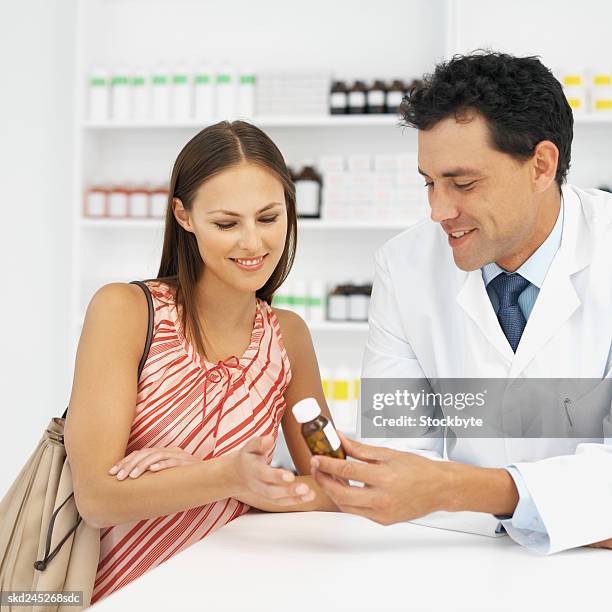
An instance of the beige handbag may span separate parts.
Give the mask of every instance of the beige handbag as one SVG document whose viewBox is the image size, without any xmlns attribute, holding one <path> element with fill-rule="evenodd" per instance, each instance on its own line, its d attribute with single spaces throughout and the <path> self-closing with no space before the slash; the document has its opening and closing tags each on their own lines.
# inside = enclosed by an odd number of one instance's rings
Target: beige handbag
<svg viewBox="0 0 612 612">
<path fill-rule="evenodd" d="M 70 466 L 66 458 L 63 433 L 67 408 L 61 418 L 53 418 L 34 452 L 0 503 L 0 591 L 36 591 L 35 599 L 44 597 L 41 591 L 79 591 L 83 593 L 82 606 L 66 605 L 49 600 L 43 604 L 29 599 L 34 611 L 76 611 L 90 604 L 99 558 L 100 543 L 99 531 L 82 521 L 75 504 Z M 144 290 L 148 304 L 148 330 L 144 352 L 139 365 L 138 378 L 140 376 L 148 355 L 153 333 L 153 302 L 148 288 L 142 281 L 132 281 Z M 31 608 L 4 604 L 2 610 L 22 610 Z"/>
</svg>

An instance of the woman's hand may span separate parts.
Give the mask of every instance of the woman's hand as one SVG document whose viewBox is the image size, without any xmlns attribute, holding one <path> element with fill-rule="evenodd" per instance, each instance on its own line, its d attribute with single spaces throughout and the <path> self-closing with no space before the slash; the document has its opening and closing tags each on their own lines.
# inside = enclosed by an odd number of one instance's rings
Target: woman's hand
<svg viewBox="0 0 612 612">
<path fill-rule="evenodd" d="M 313 501 L 316 493 L 304 482 L 295 482 L 295 475 L 288 470 L 272 467 L 268 464 L 274 445 L 274 438 L 270 435 L 266 436 L 251 439 L 240 449 L 227 455 L 232 483 L 232 497 L 254 507 L 266 510 L 271 509 L 276 506 L 288 507 Z"/>
<path fill-rule="evenodd" d="M 116 476 L 118 480 L 122 480 L 129 476 L 131 478 L 136 478 L 148 470 L 152 472 L 158 472 L 166 468 L 189 465 L 201 461 L 201 459 L 192 455 L 179 447 L 151 447 L 134 451 L 110 468 L 108 473 Z"/>
</svg>

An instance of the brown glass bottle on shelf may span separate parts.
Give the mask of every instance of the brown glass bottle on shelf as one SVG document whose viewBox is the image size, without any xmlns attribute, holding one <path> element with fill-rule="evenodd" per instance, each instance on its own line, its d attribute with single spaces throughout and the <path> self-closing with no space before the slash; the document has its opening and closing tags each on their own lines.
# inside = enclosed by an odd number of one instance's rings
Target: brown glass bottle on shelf
<svg viewBox="0 0 612 612">
<path fill-rule="evenodd" d="M 305 162 L 307 163 L 299 174 L 296 175 L 294 179 L 296 194 L 296 209 L 298 218 L 321 218 L 321 199 L 322 177 L 310 162 Z"/>
<path fill-rule="evenodd" d="M 336 458 L 343 459 L 347 458 L 342 448 L 340 440 L 333 425 L 325 416 L 321 414 L 320 406 L 315 398 L 310 397 L 301 400 L 294 405 L 292 409 L 293 414 L 297 421 L 301 426 L 301 432 L 310 450 L 313 455 L 324 455 Z"/>
<path fill-rule="evenodd" d="M 367 93 L 367 109 L 369 114 L 378 114 L 386 112 L 386 87 L 384 82 L 380 80 L 375 80 Z"/>
<path fill-rule="evenodd" d="M 388 89 L 386 99 L 386 112 L 390 114 L 397 114 L 400 105 L 405 94 L 406 86 L 402 80 L 394 80 L 390 88 Z"/>
<path fill-rule="evenodd" d="M 363 81 L 356 81 L 348 93 L 348 110 L 349 114 L 363 114 L 367 112 L 367 104 L 366 97 L 367 87 Z"/>
<path fill-rule="evenodd" d="M 348 107 L 348 90 L 344 81 L 333 81 L 330 93 L 330 112 L 332 115 L 339 114 L 346 114 Z"/>
</svg>

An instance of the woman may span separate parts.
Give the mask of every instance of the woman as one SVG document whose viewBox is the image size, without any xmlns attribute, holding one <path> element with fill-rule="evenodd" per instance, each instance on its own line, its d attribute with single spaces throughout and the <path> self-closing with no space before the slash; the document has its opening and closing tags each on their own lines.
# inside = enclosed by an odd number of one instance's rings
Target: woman
<svg viewBox="0 0 612 612">
<path fill-rule="evenodd" d="M 117 283 L 102 287 L 90 301 L 79 345 L 65 438 L 78 509 L 86 522 L 101 529 L 101 553 L 91 602 L 101 599 L 253 507 L 266 511 L 335 510 L 335 506 L 309 475 L 309 452 L 288 406 L 307 396 L 316 397 L 329 419 L 315 355 L 307 327 L 296 314 L 270 307 L 272 295 L 289 273 L 295 253 L 296 220 L 294 188 L 280 151 L 263 132 L 246 122 L 219 123 L 201 131 L 181 150 L 172 172 L 163 251 L 157 280 L 146 281 L 153 297 L 155 314 L 153 341 L 140 380 L 136 378 L 147 326 L 147 302 L 141 287 Z M 301 476 L 269 466 L 280 422 L 294 462 Z"/>
</svg>

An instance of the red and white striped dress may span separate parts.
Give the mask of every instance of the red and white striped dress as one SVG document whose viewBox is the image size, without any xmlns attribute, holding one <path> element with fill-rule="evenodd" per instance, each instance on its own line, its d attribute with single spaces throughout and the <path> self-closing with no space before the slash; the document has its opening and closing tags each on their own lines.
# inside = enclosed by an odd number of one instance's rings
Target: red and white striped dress
<svg viewBox="0 0 612 612">
<path fill-rule="evenodd" d="M 166 284 L 157 280 L 147 282 L 152 294 L 155 312 L 154 334 L 150 351 L 138 385 L 136 411 L 125 454 L 146 447 L 179 447 L 204 460 L 236 450 L 253 437 L 272 433 L 276 439 L 280 422 L 286 406 L 283 394 L 291 378 L 290 366 L 277 319 L 268 303 L 258 300 L 250 343 L 244 354 L 215 364 L 206 362 L 186 339 L 172 294 Z M 229 498 L 165 516 L 112 526 L 101 530 L 100 555 L 92 599 L 93 603 L 117 590 L 248 510 L 247 504 Z"/>
</svg>

